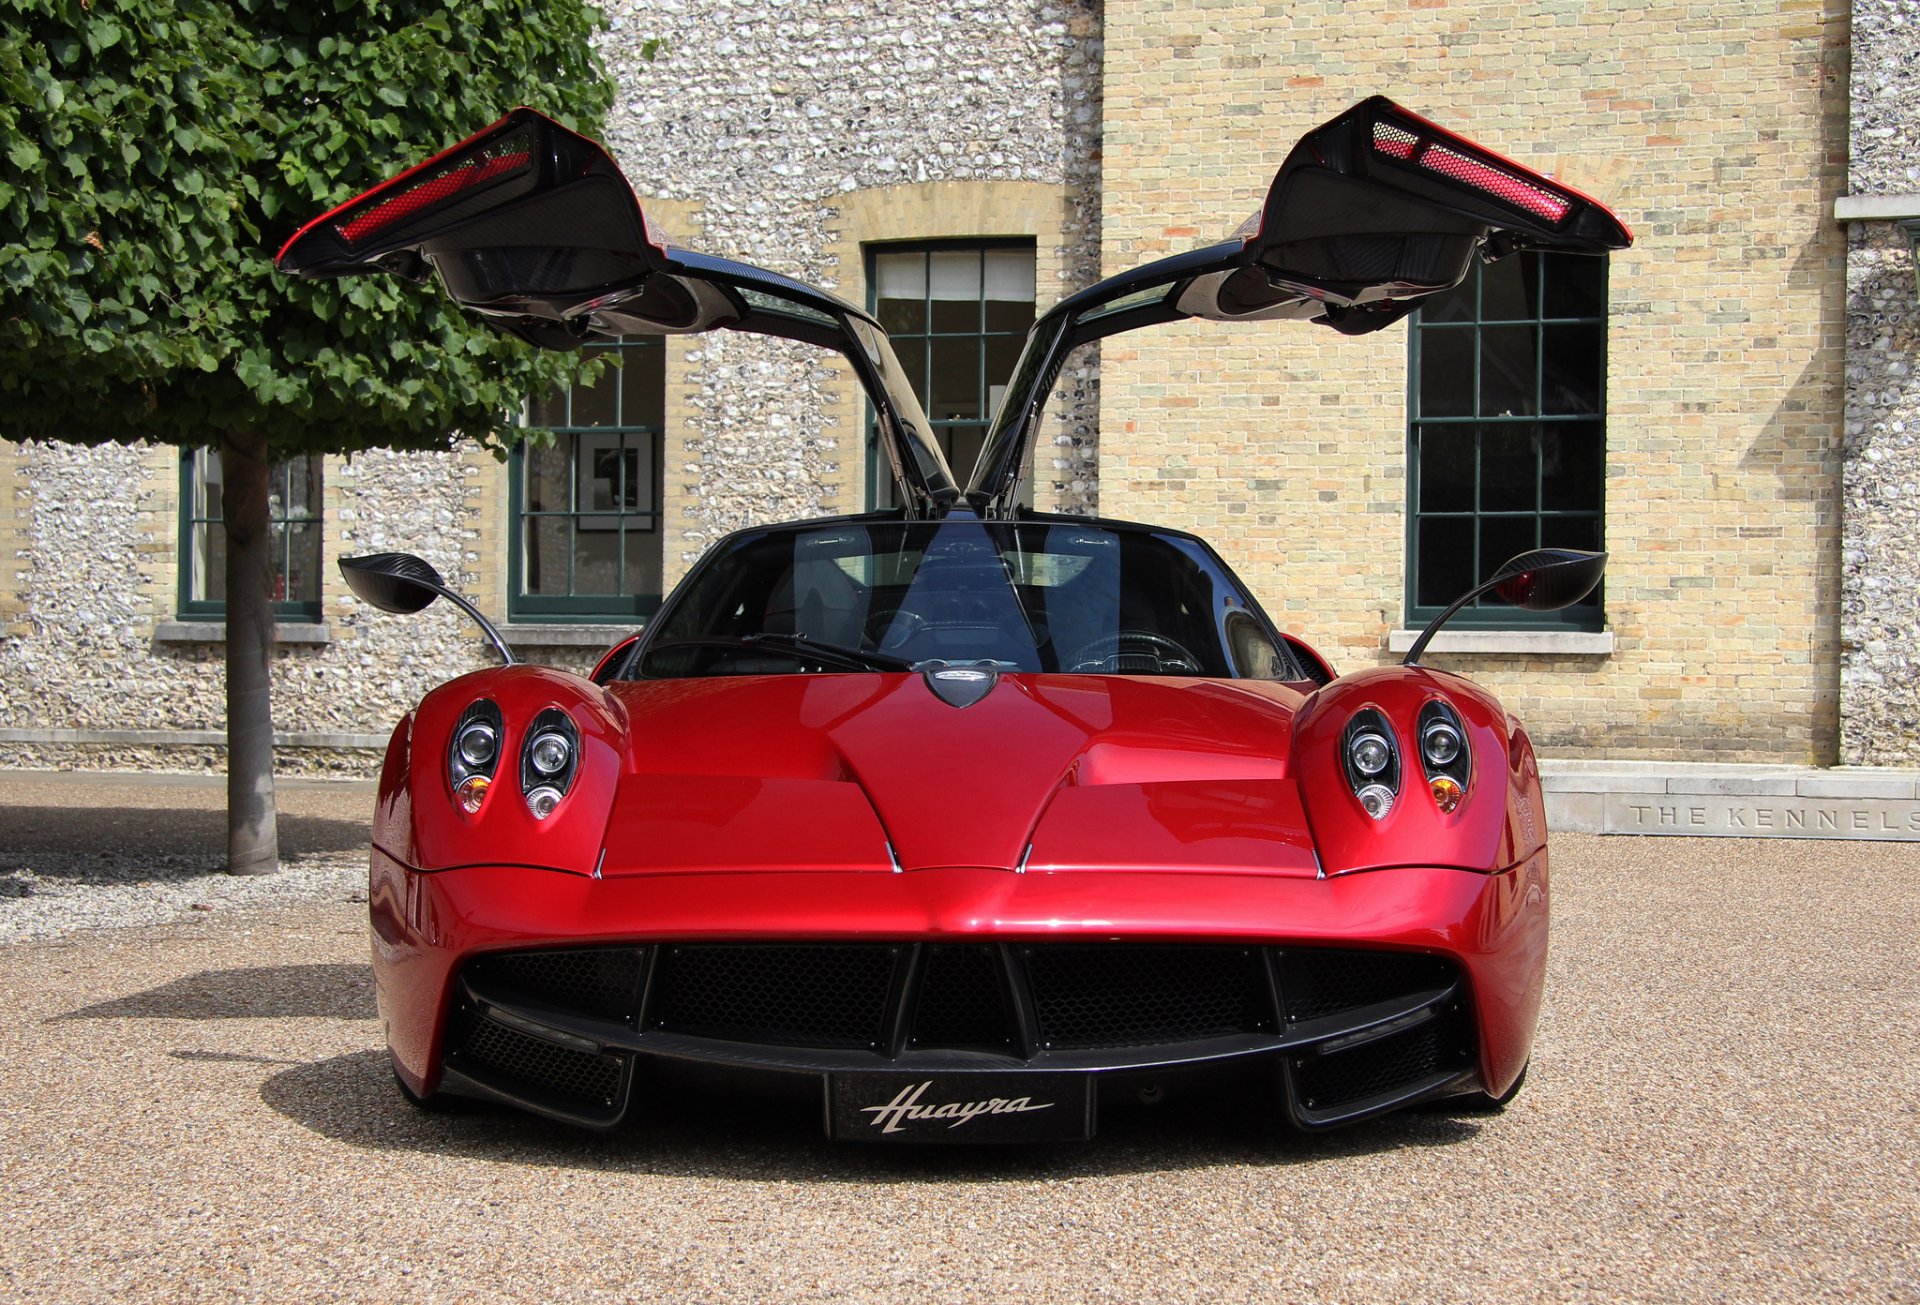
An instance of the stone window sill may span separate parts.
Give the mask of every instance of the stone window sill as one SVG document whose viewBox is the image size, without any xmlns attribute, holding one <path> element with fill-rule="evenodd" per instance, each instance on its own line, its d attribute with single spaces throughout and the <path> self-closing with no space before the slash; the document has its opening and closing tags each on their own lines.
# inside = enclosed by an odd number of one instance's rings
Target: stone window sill
<svg viewBox="0 0 1920 1305">
<path fill-rule="evenodd" d="M 591 648 L 608 649 L 640 628 L 639 624 L 580 624 L 521 622 L 504 624 L 498 627 L 503 637 L 512 645 L 536 648 Z"/>
<path fill-rule="evenodd" d="M 1465 630 L 1441 630 L 1429 644 L 1427 651 L 1434 653 L 1474 653 L 1525 656 L 1558 656 L 1573 655 L 1610 656 L 1615 650 L 1615 637 L 1612 631 L 1591 632 L 1556 630 Z M 1404 653 L 1411 649 L 1420 632 L 1412 629 L 1397 629 L 1389 632 L 1387 649 L 1393 653 Z"/>
<path fill-rule="evenodd" d="M 152 636 L 157 644 L 209 644 L 225 642 L 227 627 L 225 621 L 202 621 L 185 620 L 158 623 Z M 282 644 L 324 645 L 333 642 L 330 627 L 326 622 L 276 622 L 276 641 Z"/>
</svg>

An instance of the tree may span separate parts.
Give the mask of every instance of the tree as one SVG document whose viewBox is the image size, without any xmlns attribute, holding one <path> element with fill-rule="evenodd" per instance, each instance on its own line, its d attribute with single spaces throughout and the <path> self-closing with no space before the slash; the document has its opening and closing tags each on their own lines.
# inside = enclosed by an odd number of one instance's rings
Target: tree
<svg viewBox="0 0 1920 1305">
<path fill-rule="evenodd" d="M 0 435 L 10 439 L 155 441 L 189 448 L 217 443 L 223 453 L 228 605 L 229 871 L 259 874 L 277 866 L 268 685 L 272 638 L 267 471 L 274 458 L 379 447 L 444 448 L 460 434 L 503 449 L 524 433 L 511 423 L 527 394 L 563 383 L 581 370 L 576 355 L 542 352 L 489 330 L 444 299 L 395 280 L 295 281 L 272 272 L 272 255 L 299 224 L 526 102 L 589 134 L 598 134 L 613 91 L 590 44 L 600 14 L 577 0 L 0 0 Z"/>
</svg>

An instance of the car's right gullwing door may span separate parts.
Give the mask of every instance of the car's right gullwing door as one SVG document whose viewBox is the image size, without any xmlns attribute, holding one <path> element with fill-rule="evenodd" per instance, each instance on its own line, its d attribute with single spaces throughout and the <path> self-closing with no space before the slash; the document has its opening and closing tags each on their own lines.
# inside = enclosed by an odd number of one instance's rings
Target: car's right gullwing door
<svg viewBox="0 0 1920 1305">
<path fill-rule="evenodd" d="M 1304 136 L 1283 161 L 1261 210 L 1223 243 L 1165 258 L 1110 278 L 1063 301 L 1036 321 L 967 487 L 967 498 L 983 513 L 1011 512 L 1017 480 L 1044 401 L 1066 355 L 1081 344 L 1120 332 L 1194 317 L 1221 321 L 1308 320 L 1350 335 L 1372 332 L 1398 321 L 1429 296 L 1459 284 L 1477 254 L 1489 261 L 1528 248 L 1600 256 L 1629 246 L 1632 234 L 1604 205 L 1410 113 L 1384 97 L 1372 97 Z"/>
</svg>

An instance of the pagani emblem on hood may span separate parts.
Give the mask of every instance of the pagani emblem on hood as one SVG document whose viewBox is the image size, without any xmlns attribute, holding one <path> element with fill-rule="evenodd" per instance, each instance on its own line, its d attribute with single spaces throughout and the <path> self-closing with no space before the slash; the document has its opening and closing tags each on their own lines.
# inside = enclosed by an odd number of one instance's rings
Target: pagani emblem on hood
<svg viewBox="0 0 1920 1305">
<path fill-rule="evenodd" d="M 929 689 L 944 702 L 957 709 L 964 709 L 980 701 L 992 691 L 998 679 L 998 669 L 991 665 L 952 665 L 945 663 L 936 663 L 923 670 L 923 678 Z"/>
</svg>

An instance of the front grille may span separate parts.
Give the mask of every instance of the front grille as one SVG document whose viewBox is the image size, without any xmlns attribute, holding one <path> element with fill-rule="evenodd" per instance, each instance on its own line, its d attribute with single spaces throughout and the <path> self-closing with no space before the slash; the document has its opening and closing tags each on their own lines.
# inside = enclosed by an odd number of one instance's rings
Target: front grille
<svg viewBox="0 0 1920 1305">
<path fill-rule="evenodd" d="M 1213 946 L 1056 945 L 1024 949 L 1042 1045 L 1058 1048 L 1124 1047 L 1183 1041 L 1257 1031 L 1267 1022 L 1268 1002 L 1257 949 Z"/>
<path fill-rule="evenodd" d="M 912 1025 L 911 1045 L 918 1048 L 1010 1050 L 1016 1040 L 1017 1026 L 1008 1002 L 999 949 L 991 946 L 929 946 Z"/>
<path fill-rule="evenodd" d="M 1456 966 L 1444 958 L 1415 953 L 1308 949 L 1283 949 L 1278 952 L 1278 977 L 1287 1017 L 1294 1022 L 1314 1019 L 1383 1002 L 1409 998 L 1413 995 L 1447 990 L 1456 980 Z"/>
<path fill-rule="evenodd" d="M 614 1105 L 620 1088 L 621 1062 L 618 1057 L 567 1048 L 504 1026 L 464 1007 L 456 1019 L 449 1049 L 462 1069 L 479 1070 L 484 1077 L 506 1081 L 504 1085 L 558 1098 L 572 1104 L 602 1107 Z"/>
<path fill-rule="evenodd" d="M 1454 1073 L 1468 1066 L 1472 1049 L 1471 1029 L 1463 1014 L 1454 1011 L 1397 1033 L 1342 1051 L 1310 1057 L 1296 1070 L 1295 1087 L 1303 1108 L 1324 1113 L 1376 1097 L 1405 1090 L 1437 1075 Z"/>
<path fill-rule="evenodd" d="M 628 947 L 515 952 L 483 955 L 468 963 L 467 973 L 501 1001 L 510 1003 L 516 993 L 547 1005 L 592 1016 L 631 1023 L 636 1014 L 647 949 Z"/>
<path fill-rule="evenodd" d="M 669 1032 L 747 1042 L 815 1048 L 860 1048 L 880 1043 L 898 948 L 886 946 L 831 945 L 688 945 L 665 949 L 658 995 L 651 1008 L 648 1026 Z"/>
</svg>

